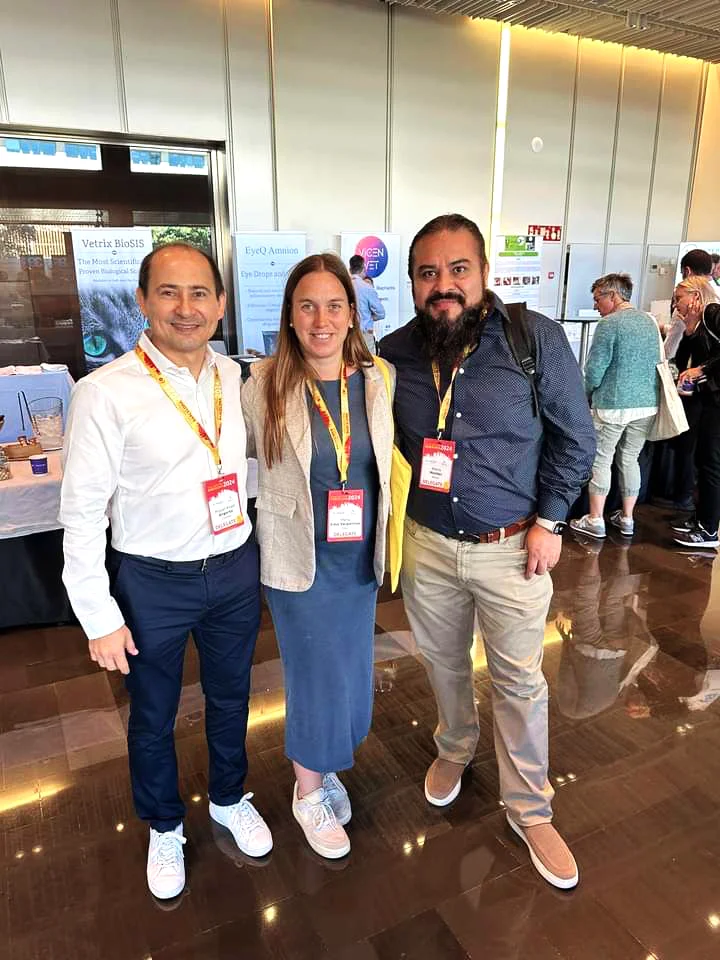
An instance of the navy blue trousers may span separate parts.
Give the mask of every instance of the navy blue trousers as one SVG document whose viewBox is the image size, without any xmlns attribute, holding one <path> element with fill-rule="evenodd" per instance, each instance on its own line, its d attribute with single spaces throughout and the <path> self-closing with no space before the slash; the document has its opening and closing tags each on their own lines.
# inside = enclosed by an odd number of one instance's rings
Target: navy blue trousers
<svg viewBox="0 0 720 960">
<path fill-rule="evenodd" d="M 206 703 L 206 733 L 209 756 L 209 797 L 214 804 L 229 805 L 242 799 L 247 768 L 246 739 L 251 667 L 260 619 L 259 561 L 256 542 L 253 537 L 242 547 L 206 562 L 172 563 L 110 551 L 109 565 L 112 590 L 140 653 L 129 659 L 130 672 L 125 682 L 130 696 L 128 747 L 134 805 L 138 816 L 159 831 L 173 830 L 183 819 L 185 808 L 179 792 L 174 727 L 181 692 L 184 655 L 189 632 L 193 635 L 199 656 L 202 686 Z"/>
</svg>

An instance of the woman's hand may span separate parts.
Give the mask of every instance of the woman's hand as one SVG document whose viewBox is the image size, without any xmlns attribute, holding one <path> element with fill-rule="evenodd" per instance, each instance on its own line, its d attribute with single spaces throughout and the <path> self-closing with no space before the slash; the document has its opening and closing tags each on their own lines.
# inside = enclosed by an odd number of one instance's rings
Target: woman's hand
<svg viewBox="0 0 720 960">
<path fill-rule="evenodd" d="M 703 374 L 703 367 L 699 366 L 697 367 L 689 368 L 681 373 L 678 379 L 678 386 L 688 381 L 692 381 L 693 382 L 699 379 Z"/>
</svg>

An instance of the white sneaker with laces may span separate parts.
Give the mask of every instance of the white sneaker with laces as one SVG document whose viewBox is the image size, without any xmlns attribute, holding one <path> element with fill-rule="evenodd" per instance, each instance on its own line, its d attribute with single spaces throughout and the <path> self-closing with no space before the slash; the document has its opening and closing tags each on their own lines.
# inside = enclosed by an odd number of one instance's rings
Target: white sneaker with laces
<svg viewBox="0 0 720 960">
<path fill-rule="evenodd" d="M 170 899 L 179 895 L 185 887 L 185 874 L 183 849 L 186 839 L 183 834 L 183 825 L 179 824 L 173 831 L 159 832 L 151 828 L 147 865 L 147 880 L 150 891 L 157 899 Z"/>
<path fill-rule="evenodd" d="M 588 514 L 579 519 L 570 521 L 570 527 L 577 532 L 599 539 L 606 538 L 606 532 L 605 523 L 603 518 L 593 518 Z"/>
<path fill-rule="evenodd" d="M 232 805 L 222 806 L 209 802 L 209 814 L 214 821 L 230 830 L 239 849 L 248 856 L 255 857 L 262 857 L 269 853 L 273 846 L 272 835 L 265 821 L 250 801 L 253 796 L 252 792 L 244 795 L 240 801 Z"/>
<path fill-rule="evenodd" d="M 323 786 L 328 798 L 338 823 L 343 827 L 351 820 L 352 814 L 352 808 L 346 788 L 339 779 L 335 772 L 323 775 Z"/>
<path fill-rule="evenodd" d="M 331 859 L 336 859 L 347 855 L 350 850 L 350 841 L 342 825 L 338 823 L 325 789 L 321 787 L 301 799 L 298 796 L 297 781 L 294 786 L 292 808 L 293 815 L 300 825 L 311 848 L 321 856 Z"/>
</svg>

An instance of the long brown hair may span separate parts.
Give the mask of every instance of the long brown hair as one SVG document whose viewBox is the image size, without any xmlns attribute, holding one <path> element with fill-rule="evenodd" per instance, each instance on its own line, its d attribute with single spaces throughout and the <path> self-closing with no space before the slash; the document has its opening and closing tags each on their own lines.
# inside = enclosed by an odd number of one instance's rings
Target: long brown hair
<svg viewBox="0 0 720 960">
<path fill-rule="evenodd" d="M 356 297 L 353 282 L 342 260 L 334 254 L 324 253 L 309 256 L 296 265 L 290 273 L 285 288 L 280 318 L 280 327 L 275 355 L 270 359 L 264 381 L 266 408 L 263 444 L 264 454 L 268 467 L 281 460 L 285 428 L 286 406 L 289 395 L 302 381 L 315 379 L 316 374 L 305 358 L 295 330 L 291 325 L 293 296 L 300 281 L 310 273 L 327 272 L 335 276 L 344 288 L 350 308 L 352 325 L 343 344 L 343 361 L 345 365 L 356 367 L 371 366 L 373 361 L 358 324 Z"/>
</svg>

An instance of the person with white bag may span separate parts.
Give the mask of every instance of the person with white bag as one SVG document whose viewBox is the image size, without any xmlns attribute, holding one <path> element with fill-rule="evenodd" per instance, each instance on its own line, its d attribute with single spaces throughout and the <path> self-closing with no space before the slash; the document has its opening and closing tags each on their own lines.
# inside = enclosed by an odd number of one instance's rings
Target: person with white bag
<svg viewBox="0 0 720 960">
<path fill-rule="evenodd" d="M 641 478 L 638 458 L 653 429 L 660 402 L 657 366 L 664 359 L 657 325 L 650 315 L 635 308 L 630 301 L 633 289 L 632 278 L 623 272 L 602 276 L 594 282 L 591 289 L 595 306 L 602 318 L 598 324 L 585 369 L 585 386 L 592 408 L 597 437 L 597 450 L 589 487 L 590 513 L 569 524 L 577 532 L 599 539 L 606 537 L 604 510 L 611 483 L 611 469 L 613 461 L 617 462 L 623 508 L 612 513 L 609 521 L 626 537 L 634 534 L 633 512 L 641 486 Z"/>
</svg>

